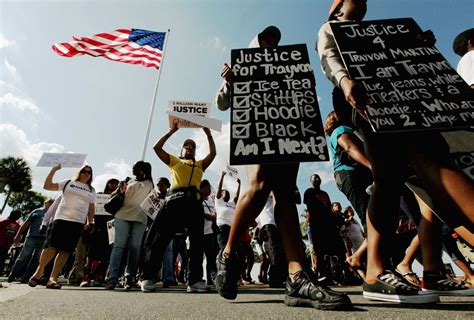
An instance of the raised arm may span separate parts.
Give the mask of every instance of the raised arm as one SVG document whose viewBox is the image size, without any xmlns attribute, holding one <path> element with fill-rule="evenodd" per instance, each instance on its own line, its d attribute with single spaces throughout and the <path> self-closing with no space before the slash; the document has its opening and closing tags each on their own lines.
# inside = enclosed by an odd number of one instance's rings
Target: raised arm
<svg viewBox="0 0 474 320">
<path fill-rule="evenodd" d="M 362 165 L 366 167 L 371 170 L 372 170 L 370 162 L 366 156 L 363 150 L 360 149 L 353 139 L 358 139 L 354 137 L 347 133 L 343 133 L 342 135 L 338 137 L 338 143 L 347 153 L 350 157 Z"/>
<path fill-rule="evenodd" d="M 240 194 L 241 184 L 241 180 L 238 178 L 237 180 L 238 186 L 236 194 L 234 199 L 234 203 L 237 204 Z"/>
<path fill-rule="evenodd" d="M 232 72 L 228 64 L 224 64 L 224 66 L 221 71 L 221 77 L 224 79 L 216 95 L 215 100 L 217 106 L 219 110 L 224 111 L 230 108 L 231 101 L 231 92 L 232 76 Z"/>
<path fill-rule="evenodd" d="M 215 143 L 212 136 L 211 132 L 209 128 L 202 128 L 205 133 L 207 137 L 209 146 L 209 154 L 203 159 L 202 164 L 202 168 L 204 172 L 210 165 L 215 158 L 216 156 L 216 150 Z"/>
<path fill-rule="evenodd" d="M 221 175 L 221 178 L 220 178 L 216 194 L 216 198 L 219 199 L 222 197 L 222 189 L 224 177 L 226 174 L 226 173 L 224 170 Z"/>
<path fill-rule="evenodd" d="M 50 191 L 58 191 L 59 189 L 59 184 L 52 181 L 53 177 L 56 172 L 57 171 L 61 169 L 61 164 L 58 164 L 53 167 L 52 168 L 50 172 L 46 178 L 43 187 L 44 189 Z"/>
<path fill-rule="evenodd" d="M 153 148 L 155 152 L 162 161 L 167 165 L 169 165 L 170 161 L 170 156 L 167 152 L 163 150 L 163 147 L 165 143 L 178 129 L 177 124 L 178 126 L 178 122 L 176 118 L 172 124 L 172 126 L 167 133 L 160 138 L 155 144 Z"/>
</svg>

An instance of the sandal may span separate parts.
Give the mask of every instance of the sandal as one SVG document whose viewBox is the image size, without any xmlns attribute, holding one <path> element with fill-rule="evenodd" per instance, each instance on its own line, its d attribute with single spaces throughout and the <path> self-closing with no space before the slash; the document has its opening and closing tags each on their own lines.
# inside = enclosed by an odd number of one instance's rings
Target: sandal
<svg viewBox="0 0 474 320">
<path fill-rule="evenodd" d="M 420 280 L 415 272 L 408 272 L 404 273 L 397 269 L 395 269 L 395 272 L 399 274 L 399 275 L 403 277 L 403 279 L 411 285 L 417 288 L 420 288 L 421 284 Z"/>
<path fill-rule="evenodd" d="M 29 279 L 28 284 L 31 287 L 35 287 L 40 283 L 40 279 L 33 277 Z"/>
<path fill-rule="evenodd" d="M 61 289 L 62 286 L 58 283 L 56 282 L 52 282 L 46 285 L 47 290 L 48 289 Z"/>
<path fill-rule="evenodd" d="M 360 280 L 365 281 L 366 274 L 366 270 L 365 266 L 361 265 L 351 265 L 349 261 L 349 258 L 347 258 L 345 262 L 348 267 Z"/>
</svg>

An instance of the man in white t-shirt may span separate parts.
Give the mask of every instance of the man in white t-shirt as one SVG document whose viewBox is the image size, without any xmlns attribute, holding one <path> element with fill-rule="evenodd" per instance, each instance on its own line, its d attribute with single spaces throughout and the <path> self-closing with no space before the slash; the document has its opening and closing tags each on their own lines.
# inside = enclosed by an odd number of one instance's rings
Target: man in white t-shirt
<svg viewBox="0 0 474 320">
<path fill-rule="evenodd" d="M 220 249 L 224 248 L 227 242 L 233 217 L 235 213 L 236 204 L 238 200 L 240 192 L 240 185 L 241 187 L 240 179 L 237 179 L 238 186 L 236 194 L 233 200 L 234 201 L 230 201 L 230 194 L 228 190 L 222 189 L 223 185 L 224 177 L 226 174 L 226 172 L 222 172 L 217 191 L 216 196 L 215 202 L 215 206 L 217 214 L 216 222 L 219 228 L 219 233 L 217 237 L 218 244 Z"/>
</svg>

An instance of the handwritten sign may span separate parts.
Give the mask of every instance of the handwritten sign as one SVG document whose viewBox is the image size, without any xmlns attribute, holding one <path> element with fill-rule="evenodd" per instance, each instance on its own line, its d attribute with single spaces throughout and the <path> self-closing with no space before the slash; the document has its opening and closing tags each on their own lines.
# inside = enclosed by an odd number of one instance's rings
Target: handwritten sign
<svg viewBox="0 0 474 320">
<path fill-rule="evenodd" d="M 239 178 L 239 174 L 237 169 L 233 167 L 232 167 L 229 165 L 227 165 L 226 170 L 226 174 L 231 177 L 237 180 Z"/>
<path fill-rule="evenodd" d="M 368 96 L 367 115 L 373 130 L 377 132 L 404 131 L 464 128 L 474 125 L 474 93 L 434 46 L 425 46 L 415 37 L 421 33 L 420 28 L 412 18 L 377 20 L 372 21 L 335 23 L 330 24 L 340 53 L 351 78 L 361 83 Z"/>
<path fill-rule="evenodd" d="M 111 196 L 109 194 L 97 193 L 96 197 L 96 201 L 95 205 L 96 209 L 95 211 L 95 215 L 104 215 L 111 216 L 111 214 L 105 211 L 104 207 L 105 203 L 107 203 Z"/>
<path fill-rule="evenodd" d="M 167 111 L 167 115 L 168 114 L 172 117 L 187 121 L 187 122 L 194 123 L 198 128 L 205 127 L 220 132 L 222 128 L 222 121 L 220 120 L 208 117 L 198 116 L 190 114 L 174 112 L 175 111 Z"/>
<path fill-rule="evenodd" d="M 230 165 L 272 163 L 285 163 L 329 160 L 315 88 L 315 82 L 305 43 L 274 48 L 234 49 L 231 53 L 232 69 L 234 76 L 232 90 L 231 119 L 231 144 Z"/>
<path fill-rule="evenodd" d="M 156 216 L 164 204 L 164 199 L 160 198 L 158 191 L 154 190 L 143 200 L 141 204 L 141 208 L 153 221 L 156 217 Z"/>
<path fill-rule="evenodd" d="M 190 115 L 195 115 L 203 117 L 208 117 L 211 108 L 210 103 L 204 102 L 188 101 L 184 101 L 170 100 L 168 103 L 169 107 L 169 111 L 179 113 Z M 169 116 L 169 122 L 170 128 L 175 118 L 178 119 L 178 128 L 200 128 L 201 126 L 195 123 L 173 116 Z"/>
<path fill-rule="evenodd" d="M 66 153 L 44 153 L 40 159 L 37 164 L 38 167 L 52 167 L 60 163 L 62 167 L 74 167 L 78 168 L 82 166 L 88 154 Z"/>
</svg>

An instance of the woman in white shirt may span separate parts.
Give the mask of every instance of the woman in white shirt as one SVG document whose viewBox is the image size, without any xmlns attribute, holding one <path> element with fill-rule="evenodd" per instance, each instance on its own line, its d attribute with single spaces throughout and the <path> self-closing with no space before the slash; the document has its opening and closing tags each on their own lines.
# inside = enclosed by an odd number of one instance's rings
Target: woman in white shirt
<svg viewBox="0 0 474 320">
<path fill-rule="evenodd" d="M 28 283 L 30 286 L 34 287 L 39 283 L 39 279 L 43 276 L 45 266 L 57 255 L 50 278 L 47 283 L 46 288 L 55 289 L 61 289 L 61 285 L 57 282 L 58 274 L 65 264 L 70 254 L 75 248 L 83 230 L 90 230 L 92 226 L 95 210 L 96 193 L 91 184 L 93 176 L 92 168 L 88 165 L 83 166 L 76 174 L 72 180 L 66 180 L 56 183 L 52 181 L 54 174 L 61 169 L 61 165 L 59 164 L 52 168 L 45 180 L 44 185 L 44 189 L 51 191 L 58 191 L 62 190 L 62 197 L 55 214 L 50 233 L 46 242 L 45 247 L 42 251 L 38 268 Z"/>
</svg>

